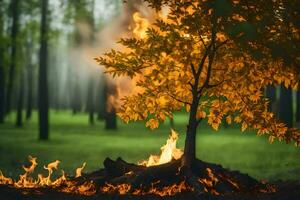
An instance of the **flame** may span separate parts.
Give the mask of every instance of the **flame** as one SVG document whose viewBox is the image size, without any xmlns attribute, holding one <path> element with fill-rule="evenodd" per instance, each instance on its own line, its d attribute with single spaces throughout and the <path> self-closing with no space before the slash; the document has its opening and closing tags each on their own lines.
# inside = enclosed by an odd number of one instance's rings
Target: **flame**
<svg viewBox="0 0 300 200">
<path fill-rule="evenodd" d="M 86 165 L 85 161 L 82 166 L 82 167 L 77 168 L 76 171 L 76 175 L 75 176 L 76 178 L 81 176 L 82 175 L 82 171 Z"/>
<path fill-rule="evenodd" d="M 178 138 L 178 134 L 172 129 L 171 128 L 171 133 L 165 145 L 161 147 L 161 154 L 159 155 L 149 155 L 151 156 L 147 160 L 139 162 L 138 164 L 141 165 L 148 166 L 146 167 L 164 164 L 169 162 L 173 159 L 177 160 L 178 159 L 183 155 L 183 151 L 182 150 L 177 148 L 176 146 Z"/>
<path fill-rule="evenodd" d="M 163 187 L 161 189 L 157 187 L 156 188 L 156 184 L 160 182 L 152 183 L 150 188 L 149 189 L 145 191 L 140 189 L 137 189 L 132 192 L 133 195 L 149 195 L 153 194 L 154 195 L 158 195 L 162 197 L 167 196 L 173 196 L 178 193 L 181 193 L 187 191 L 193 191 L 193 188 L 187 185 L 185 181 L 181 181 L 180 183 L 176 183 L 172 185 Z M 113 185 L 108 183 L 107 182 L 105 186 L 100 189 L 104 193 L 117 193 L 123 195 L 128 193 L 131 189 L 131 185 L 129 184 L 123 184 Z"/>
<path fill-rule="evenodd" d="M 60 162 L 59 160 L 50 163 L 43 168 L 48 171 L 47 177 L 42 174 L 38 174 L 36 179 L 35 179 L 29 175 L 33 173 L 37 166 L 37 158 L 28 155 L 28 159 L 31 165 L 27 167 L 23 166 L 24 174 L 20 175 L 18 180 L 14 180 L 10 178 L 5 177 L 0 170 L 0 184 L 6 184 L 11 185 L 17 188 L 36 188 L 48 186 L 48 187 L 57 188 L 62 187 L 59 191 L 78 194 L 87 195 L 87 196 L 95 194 L 96 192 L 94 184 L 91 182 L 85 182 L 80 185 L 76 185 L 76 182 L 68 180 L 63 170 L 62 171 L 62 175 L 56 179 L 52 181 L 51 178 L 54 171 L 58 169 L 58 166 Z M 83 163 L 82 167 L 77 168 L 75 177 L 79 177 L 82 175 L 82 171 L 87 163 Z"/>
<path fill-rule="evenodd" d="M 10 178 L 5 177 L 0 169 L 0 184 L 7 184 L 12 185 L 13 184 L 13 180 Z"/>
<path fill-rule="evenodd" d="M 139 12 L 135 12 L 133 15 L 133 19 L 135 23 L 135 28 L 133 29 L 133 33 L 138 37 L 142 39 L 146 38 L 147 35 L 146 32 L 149 26 L 149 21 L 145 18 L 141 17 L 141 14 Z"/>
</svg>

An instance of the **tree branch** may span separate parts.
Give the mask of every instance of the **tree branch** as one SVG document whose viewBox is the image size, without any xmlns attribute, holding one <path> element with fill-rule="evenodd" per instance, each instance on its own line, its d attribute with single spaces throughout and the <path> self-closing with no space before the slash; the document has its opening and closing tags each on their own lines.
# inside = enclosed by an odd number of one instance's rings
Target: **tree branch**
<svg viewBox="0 0 300 200">
<path fill-rule="evenodd" d="M 166 93 L 166 94 L 175 100 L 181 103 L 188 104 L 186 105 L 191 105 L 191 103 L 189 102 L 184 101 L 180 99 L 179 99 L 173 95 L 169 93 Z"/>
</svg>

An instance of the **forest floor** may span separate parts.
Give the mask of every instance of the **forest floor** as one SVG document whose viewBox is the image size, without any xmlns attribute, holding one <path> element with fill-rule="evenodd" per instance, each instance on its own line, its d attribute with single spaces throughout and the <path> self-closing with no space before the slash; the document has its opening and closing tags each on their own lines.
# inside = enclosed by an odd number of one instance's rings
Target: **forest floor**
<svg viewBox="0 0 300 200">
<path fill-rule="evenodd" d="M 7 119 L 7 123 L 0 125 L 0 169 L 7 176 L 16 177 L 23 172 L 21 165 L 28 165 L 27 158 L 28 155 L 37 156 L 39 165 L 36 172 L 46 172 L 42 166 L 55 160 L 61 161 L 57 175 L 60 175 L 60 169 L 64 169 L 68 174 L 74 174 L 74 170 L 85 162 L 87 163 L 84 173 L 96 170 L 103 167 L 102 162 L 107 156 L 113 159 L 120 157 L 129 162 L 136 163 L 141 160 L 148 158 L 150 154 L 159 154 L 160 148 L 165 142 L 168 137 L 170 127 L 168 123 L 162 125 L 156 130 L 152 131 L 145 128 L 144 123 L 133 123 L 128 125 L 120 122 L 118 130 L 114 131 L 105 131 L 103 122 L 98 122 L 93 126 L 88 125 L 88 117 L 84 114 L 80 114 L 73 116 L 70 111 L 60 111 L 62 112 L 51 111 L 50 118 L 50 140 L 46 142 L 39 142 L 37 130 L 37 117 L 35 112 L 31 121 L 24 124 L 23 128 L 16 128 L 14 124 L 15 117 L 13 114 Z M 267 138 L 263 137 L 257 137 L 254 133 L 250 132 L 243 133 L 237 128 L 222 128 L 217 132 L 205 125 L 198 130 L 197 143 L 197 157 L 205 161 L 220 164 L 226 168 L 247 173 L 258 180 L 265 179 L 272 181 L 281 180 L 300 180 L 300 150 L 294 146 L 280 143 L 269 144 Z M 179 141 L 178 146 L 182 148 L 187 115 L 183 113 L 178 113 L 175 117 L 175 129 L 179 134 Z"/>
<path fill-rule="evenodd" d="M 36 112 L 30 122 L 26 122 L 22 128 L 16 128 L 14 124 L 15 114 L 10 115 L 6 124 L 0 125 L 0 170 L 7 176 L 15 178 L 23 172 L 21 165 L 28 165 L 27 155 L 37 156 L 39 165 L 37 169 L 38 173 L 46 173 L 42 166 L 55 160 L 61 160 L 58 172 L 53 175 L 60 175 L 60 170 L 64 169 L 67 174 L 74 174 L 74 170 L 85 162 L 87 163 L 84 172 L 90 172 L 103 167 L 102 161 L 107 157 L 115 158 L 120 157 L 129 162 L 136 163 L 140 160 L 146 159 L 151 154 L 158 154 L 162 146 L 168 137 L 170 127 L 168 123 L 161 125 L 159 129 L 152 131 L 145 128 L 143 123 L 134 123 L 127 125 L 120 122 L 118 130 L 114 131 L 105 131 L 103 122 L 97 122 L 94 126 L 89 126 L 87 116 L 83 114 L 72 116 L 70 111 L 51 111 L 50 126 L 51 133 L 49 142 L 38 142 Z M 238 195 L 222 197 L 206 197 L 210 199 L 261 199 L 296 200 L 300 195 L 300 150 L 292 145 L 277 142 L 271 145 L 265 137 L 258 137 L 252 132 L 243 133 L 236 127 L 222 128 L 217 132 L 204 125 L 198 130 L 197 147 L 197 156 L 205 161 L 221 164 L 226 168 L 243 172 L 259 180 L 265 180 L 278 183 L 282 189 L 277 194 L 245 195 Z M 137 196 L 106 195 L 102 194 L 89 197 L 72 195 L 49 190 L 44 190 L 39 192 L 19 190 L 6 186 L 0 186 L 0 196 L 8 200 L 21 199 L 45 200 L 52 199 L 63 200 L 74 199 L 78 200 L 109 199 L 141 199 Z M 187 118 L 183 112 L 175 115 L 175 129 L 180 135 L 178 146 L 183 148 L 183 135 Z M 167 199 L 198 199 L 194 194 L 181 194 Z M 156 196 L 144 196 L 143 199 L 161 199 Z M 284 180 L 284 182 L 275 182 L 279 180 Z M 202 200 L 207 198 L 198 197 Z"/>
<path fill-rule="evenodd" d="M 9 186 L 0 186 L 0 199 L 11 200 L 101 200 L 164 200 L 299 200 L 300 192 L 300 184 L 293 182 L 285 182 L 283 183 L 278 183 L 280 186 L 280 191 L 275 193 L 247 194 L 222 195 L 218 196 L 206 195 L 202 196 L 191 193 L 184 193 L 173 196 L 168 196 L 162 197 L 154 195 L 137 196 L 133 195 L 106 194 L 99 194 L 91 196 L 86 196 L 69 194 L 46 189 L 30 190 L 23 190 L 7 187 Z"/>
</svg>

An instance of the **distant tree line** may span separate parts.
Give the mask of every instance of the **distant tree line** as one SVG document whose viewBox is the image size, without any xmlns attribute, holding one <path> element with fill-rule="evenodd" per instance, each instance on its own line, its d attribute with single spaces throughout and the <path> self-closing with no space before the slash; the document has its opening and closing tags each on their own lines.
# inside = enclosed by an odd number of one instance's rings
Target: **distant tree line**
<svg viewBox="0 0 300 200">
<path fill-rule="evenodd" d="M 107 108 L 107 92 L 107 88 L 110 84 L 101 70 L 96 69 L 90 70 L 86 70 L 84 77 L 81 77 L 81 71 L 76 70 L 74 63 L 70 62 L 75 58 L 67 54 L 72 49 L 78 51 L 86 45 L 91 46 L 95 43 L 95 33 L 105 26 L 105 20 L 101 18 L 95 18 L 95 7 L 98 0 L 59 0 L 55 1 L 43 0 L 0 0 L 0 123 L 5 123 L 7 117 L 14 111 L 16 115 L 15 123 L 17 127 L 22 127 L 25 121 L 31 120 L 33 110 L 38 110 L 39 132 L 39 139 L 46 140 L 49 138 L 49 109 L 60 110 L 71 109 L 73 114 L 84 112 L 88 113 L 89 118 L 89 122 L 92 126 L 96 120 L 106 120 L 106 129 L 117 129 L 115 111 L 112 115 Z M 111 1 L 103 1 L 108 6 L 112 6 L 113 12 L 119 12 L 120 0 Z M 86 65 L 88 63 L 83 61 L 82 65 Z M 54 11 L 56 10 L 62 11 L 62 13 Z M 90 66 L 82 66 L 83 69 Z M 92 56 L 90 62 L 93 63 Z M 83 23 L 84 27 L 80 27 Z"/>
</svg>

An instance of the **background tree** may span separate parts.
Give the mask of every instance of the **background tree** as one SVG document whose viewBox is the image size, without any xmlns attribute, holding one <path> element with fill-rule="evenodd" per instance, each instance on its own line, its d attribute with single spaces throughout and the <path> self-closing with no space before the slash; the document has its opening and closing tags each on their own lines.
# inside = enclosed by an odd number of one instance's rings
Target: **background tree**
<svg viewBox="0 0 300 200">
<path fill-rule="evenodd" d="M 39 86 L 38 92 L 39 98 L 38 102 L 39 106 L 39 139 L 42 140 L 47 140 L 49 135 L 48 114 L 49 105 L 48 104 L 48 79 L 47 74 L 48 42 L 48 21 L 47 17 L 48 13 L 48 0 L 42 0 L 41 3 L 41 22 L 40 37 L 40 41 L 39 74 L 39 83 L 38 88 Z"/>
<path fill-rule="evenodd" d="M 18 41 L 17 40 L 19 28 L 19 24 L 20 8 L 19 10 L 20 5 L 20 1 L 18 0 L 11 0 L 10 7 L 12 18 L 11 37 L 11 46 L 10 63 L 8 80 L 6 94 L 6 99 L 5 104 L 6 102 L 5 110 L 6 108 L 6 113 L 9 113 L 11 108 L 11 99 L 14 87 L 14 81 L 16 67 L 17 57 L 17 45 Z"/>
<path fill-rule="evenodd" d="M 293 104 L 292 93 L 292 89 L 288 88 L 288 89 L 283 85 L 281 85 L 280 89 L 279 108 L 279 119 L 283 121 L 283 122 L 287 124 L 287 126 L 291 128 L 293 125 L 294 118 L 293 115 Z"/>
<path fill-rule="evenodd" d="M 5 29 L 4 24 L 6 18 L 4 9 L 6 8 L 4 0 L 1 0 L 0 3 L 2 5 L 0 9 L 0 123 L 2 123 L 4 122 L 5 112 L 5 100 L 6 74 L 6 69 L 5 65 L 8 64 L 5 62 L 6 60 L 5 56 L 6 57 L 5 53 L 7 49 L 7 37 L 5 33 Z"/>
<path fill-rule="evenodd" d="M 277 94 L 276 87 L 272 86 L 267 86 L 266 89 L 266 96 L 269 100 L 269 111 L 273 112 L 274 114 L 278 114 L 278 111 L 277 113 L 275 106 L 276 108 L 277 98 Z"/>
<path fill-rule="evenodd" d="M 160 8 L 161 4 L 165 3 L 169 5 L 170 11 L 166 19 L 158 18 L 154 24 L 148 29 L 145 36 L 141 34 L 131 38 L 124 38 L 119 42 L 126 47 L 127 51 L 112 51 L 97 59 L 100 64 L 105 66 L 108 72 L 116 76 L 127 76 L 138 79 L 136 84 L 142 91 L 137 94 L 133 94 L 125 98 L 119 114 L 125 122 L 132 120 L 147 120 L 146 126 L 157 128 L 160 122 L 165 121 L 166 117 L 171 116 L 173 111 L 185 107 L 189 114 L 182 165 L 189 169 L 196 158 L 195 145 L 197 128 L 200 122 L 206 117 L 211 127 L 217 130 L 224 116 L 229 124 L 233 122 L 240 123 L 243 131 L 249 128 L 256 130 L 259 135 L 269 134 L 269 141 L 273 142 L 276 138 L 280 140 L 293 141 L 300 145 L 300 134 L 294 129 L 288 129 L 284 124 L 277 121 L 273 114 L 269 112 L 267 99 L 263 97 L 262 91 L 267 85 L 284 83 L 286 87 L 292 86 L 296 87 L 298 79 L 293 68 L 286 69 L 282 59 L 272 57 L 271 50 L 259 44 L 259 40 L 252 48 L 246 50 L 246 46 L 256 41 L 256 33 L 255 20 L 271 19 L 275 18 L 273 11 L 266 13 L 265 4 L 256 2 L 250 5 L 236 1 L 232 2 L 220 0 L 216 1 L 200 2 L 195 0 L 187 1 L 148 1 L 150 5 L 156 8 Z M 263 57 L 253 53 L 253 49 L 260 49 L 263 53 Z M 263 24 L 271 27 L 279 20 Z M 260 12 L 249 14 L 253 7 Z"/>
<path fill-rule="evenodd" d="M 296 94 L 296 103 L 297 101 L 296 106 L 296 122 L 300 123 L 300 90 L 298 90 Z"/>
</svg>

